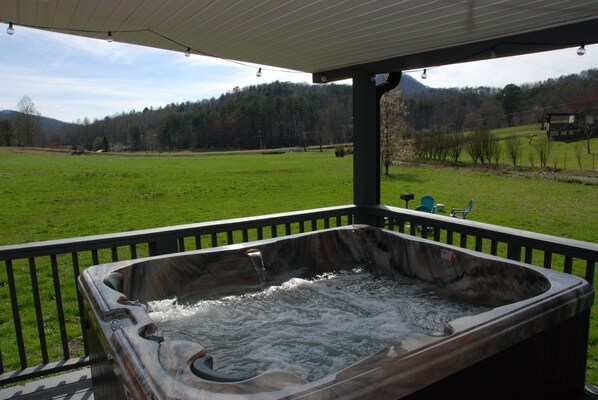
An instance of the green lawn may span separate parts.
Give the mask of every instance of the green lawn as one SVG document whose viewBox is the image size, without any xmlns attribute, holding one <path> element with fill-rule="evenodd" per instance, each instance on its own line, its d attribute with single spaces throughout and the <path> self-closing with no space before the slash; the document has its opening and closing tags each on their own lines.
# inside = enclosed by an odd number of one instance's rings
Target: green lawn
<svg viewBox="0 0 598 400">
<path fill-rule="evenodd" d="M 164 156 L 140 157 L 123 157 L 107 155 L 72 156 L 68 155 L 16 153 L 0 147 L 0 245 L 132 230 L 346 204 L 352 203 L 352 157 L 336 158 L 333 151 L 266 155 L 259 154 L 177 157 Z M 413 192 L 417 200 L 426 193 L 447 207 L 464 207 L 471 197 L 475 202 L 470 218 L 474 220 L 597 243 L 596 216 L 598 185 L 585 183 L 566 183 L 540 177 L 515 174 L 505 170 L 424 166 L 392 166 L 391 177 L 382 177 L 382 203 L 402 207 L 405 203 L 398 197 L 401 192 Z M 598 311 L 592 312 L 588 381 L 598 384 Z M 12 323 L 8 306 L 0 309 L 0 342 L 7 343 L 12 337 Z M 0 275 L 0 302 L 7 305 L 6 277 L 3 271 Z M 40 285 L 51 287 L 52 283 L 48 271 L 40 271 Z M 66 310 L 68 320 L 76 320 L 76 306 Z M 9 360 L 5 360 L 5 370 L 17 366 Z M 32 307 L 30 300 L 23 301 L 22 308 Z M 9 358 L 5 344 L 2 349 L 3 357 Z"/>
</svg>

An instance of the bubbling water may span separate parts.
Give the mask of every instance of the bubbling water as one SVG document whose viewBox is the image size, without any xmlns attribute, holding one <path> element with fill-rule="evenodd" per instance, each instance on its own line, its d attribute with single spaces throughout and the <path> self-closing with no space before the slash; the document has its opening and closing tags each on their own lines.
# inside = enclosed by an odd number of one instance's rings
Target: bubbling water
<svg viewBox="0 0 598 400">
<path fill-rule="evenodd" d="M 455 318 L 486 312 L 489 308 L 458 302 L 439 295 L 437 287 L 424 282 L 405 277 L 391 278 L 358 268 L 351 270 L 323 274 L 311 279 L 292 278 L 278 286 L 272 286 L 261 291 L 211 300 L 203 300 L 194 304 L 178 305 L 174 299 L 149 303 L 150 316 L 159 326 L 163 334 L 173 339 L 194 341 L 202 344 L 214 359 L 214 369 L 224 373 L 237 374 L 255 374 L 276 370 L 293 373 L 309 381 L 316 380 L 347 367 L 365 357 L 392 345 L 413 334 L 431 334 L 443 332 L 447 323 Z"/>
</svg>

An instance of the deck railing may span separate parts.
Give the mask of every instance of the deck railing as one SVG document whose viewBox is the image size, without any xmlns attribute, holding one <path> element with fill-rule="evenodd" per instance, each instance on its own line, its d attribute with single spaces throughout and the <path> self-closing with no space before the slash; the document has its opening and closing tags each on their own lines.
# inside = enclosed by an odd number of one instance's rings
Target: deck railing
<svg viewBox="0 0 598 400">
<path fill-rule="evenodd" d="M 580 275 L 590 282 L 594 282 L 594 270 L 598 255 L 598 245 L 432 214 L 385 206 L 359 207 L 351 205 L 179 226 L 0 247 L 0 262 L 4 263 L 4 270 L 0 272 L 0 386 L 87 365 L 89 361 L 82 311 L 82 303 L 76 288 L 76 280 L 81 269 L 97 264 L 264 239 L 362 222 L 374 223 L 389 229 L 487 253 Z"/>
</svg>

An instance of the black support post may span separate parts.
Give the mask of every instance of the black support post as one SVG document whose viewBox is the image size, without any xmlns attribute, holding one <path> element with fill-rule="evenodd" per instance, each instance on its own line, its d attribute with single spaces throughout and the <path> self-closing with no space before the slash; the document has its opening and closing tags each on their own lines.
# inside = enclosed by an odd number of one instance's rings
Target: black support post
<svg viewBox="0 0 598 400">
<path fill-rule="evenodd" d="M 401 72 L 394 72 L 389 74 L 387 81 L 377 86 L 374 74 L 365 72 L 356 72 L 353 76 L 353 117 L 354 127 L 353 133 L 354 155 L 354 205 L 376 205 L 380 203 L 380 100 L 383 94 L 393 89 L 399 84 L 401 77 Z M 358 211 L 354 223 L 376 225 L 376 217 L 364 215 Z"/>
<path fill-rule="evenodd" d="M 374 205 L 380 203 L 380 176 L 379 149 L 377 137 L 377 124 L 376 117 L 377 103 L 375 75 L 364 72 L 356 72 L 353 77 L 353 136 L 354 152 L 353 177 L 354 181 L 353 190 L 354 205 Z M 375 225 L 376 221 L 375 217 L 366 216 L 359 213 L 355 216 L 355 223 Z"/>
</svg>

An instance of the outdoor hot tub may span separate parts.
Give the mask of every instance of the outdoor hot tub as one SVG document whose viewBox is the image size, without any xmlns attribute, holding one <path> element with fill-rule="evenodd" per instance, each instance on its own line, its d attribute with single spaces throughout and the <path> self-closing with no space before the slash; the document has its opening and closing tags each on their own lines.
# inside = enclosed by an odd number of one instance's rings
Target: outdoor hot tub
<svg viewBox="0 0 598 400">
<path fill-rule="evenodd" d="M 577 399 L 584 391 L 589 314 L 593 299 L 593 288 L 581 278 L 369 226 L 355 225 L 242 244 L 96 266 L 84 270 L 78 281 L 85 304 L 95 398 L 174 399 L 398 399 L 463 399 L 542 398 Z"/>
</svg>

